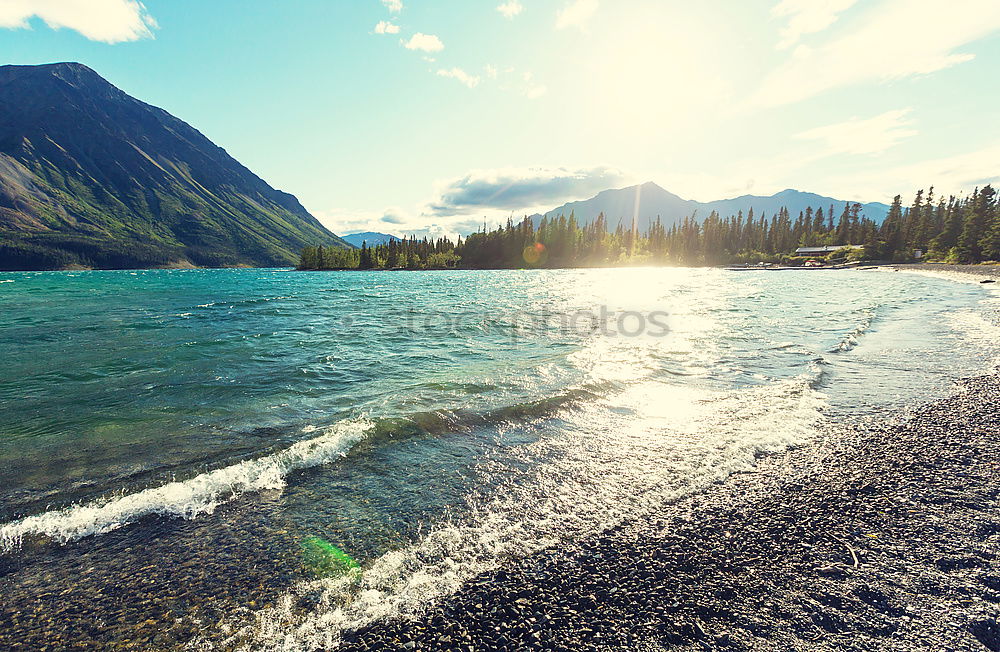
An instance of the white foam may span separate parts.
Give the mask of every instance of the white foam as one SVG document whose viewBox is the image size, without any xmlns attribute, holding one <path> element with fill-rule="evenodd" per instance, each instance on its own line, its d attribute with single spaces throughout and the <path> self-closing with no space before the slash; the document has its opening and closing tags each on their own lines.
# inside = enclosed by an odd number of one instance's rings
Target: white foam
<svg viewBox="0 0 1000 652">
<path fill-rule="evenodd" d="M 987 358 L 990 371 L 1000 367 L 1000 311 L 1000 283 L 986 284 L 981 283 L 986 274 L 981 275 L 972 270 L 955 271 L 948 269 L 935 270 L 923 269 L 904 269 L 899 270 L 912 274 L 947 280 L 968 285 L 976 285 L 983 288 L 986 296 L 980 301 L 978 310 L 958 311 L 949 314 L 948 319 L 965 341 L 971 344 Z"/>
<path fill-rule="evenodd" d="M 955 271 L 943 269 L 941 270 L 903 270 L 909 273 L 948 280 L 959 283 L 977 285 L 984 289 L 986 296 L 979 303 L 979 310 L 961 311 L 953 312 L 948 315 L 950 322 L 962 336 L 964 340 L 973 344 L 977 349 L 991 358 L 991 366 L 1000 368 L 1000 292 L 1000 284 L 982 284 L 981 280 L 986 276 L 977 274 L 973 271 Z"/>
<path fill-rule="evenodd" d="M 945 267 L 941 269 L 912 269 L 903 267 L 892 271 L 900 271 L 905 273 L 918 275 L 926 277 L 942 279 L 965 284 L 981 284 L 982 279 L 987 278 L 986 274 L 977 274 L 973 269 L 959 271 Z"/>
<path fill-rule="evenodd" d="M 970 345 L 986 359 L 991 371 L 995 368 L 1000 368 L 1000 300 L 992 298 L 981 303 L 985 310 L 975 311 L 959 311 L 948 315 L 951 323 L 961 335 L 963 341 Z"/>
<path fill-rule="evenodd" d="M 846 334 L 838 344 L 831 352 L 834 353 L 850 351 L 856 347 L 861 337 L 871 328 L 876 316 L 877 306 L 873 306 L 865 309 L 865 316 L 857 326 L 850 333 Z"/>
<path fill-rule="evenodd" d="M 198 640 L 191 649 L 296 650 L 337 648 L 343 631 L 357 629 L 379 619 L 419 615 L 428 605 L 446 598 L 473 577 L 562 541 L 586 536 L 645 513 L 656 513 L 667 501 L 684 496 L 752 466 L 758 454 L 782 449 L 810 438 L 826 404 L 825 397 L 812 388 L 818 371 L 797 378 L 749 389 L 718 392 L 646 382 L 613 399 L 627 414 L 594 403 L 560 415 L 570 423 L 563 436 L 546 438 L 513 453 L 522 455 L 525 477 L 513 477 L 487 496 L 470 497 L 471 513 L 460 522 L 441 522 L 413 546 L 381 555 L 356 576 L 302 582 L 274 605 L 256 612 L 234 614 L 234 622 L 222 626 L 232 637 L 221 641 Z M 303 614 L 300 598 L 320 595 L 316 608 Z"/>
<path fill-rule="evenodd" d="M 318 466 L 340 458 L 366 437 L 372 423 L 362 419 L 343 421 L 326 429 L 317 437 L 298 442 L 280 451 L 261 458 L 244 461 L 184 480 L 117 497 L 29 516 L 0 526 L 0 550 L 10 551 L 19 547 L 26 536 L 42 535 L 63 543 L 89 536 L 103 534 L 134 522 L 147 515 L 156 514 L 189 519 L 213 512 L 215 508 L 244 493 L 285 487 L 285 478 L 293 471 Z"/>
</svg>

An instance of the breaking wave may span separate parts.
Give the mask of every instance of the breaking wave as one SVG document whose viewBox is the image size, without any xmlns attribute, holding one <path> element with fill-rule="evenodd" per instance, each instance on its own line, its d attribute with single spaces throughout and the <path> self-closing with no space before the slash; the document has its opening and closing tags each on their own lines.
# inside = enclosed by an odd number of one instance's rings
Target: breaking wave
<svg viewBox="0 0 1000 652">
<path fill-rule="evenodd" d="M 849 351 L 855 348 L 858 344 L 861 337 L 870 329 L 876 318 L 878 306 L 870 306 L 861 311 L 863 316 L 861 320 L 855 328 L 844 336 L 833 349 L 828 352 L 832 353 L 839 353 Z"/>
<path fill-rule="evenodd" d="M 502 407 L 479 413 L 465 410 L 438 410 L 414 413 L 404 417 L 371 419 L 366 417 L 345 420 L 323 430 L 320 435 L 294 444 L 278 452 L 259 458 L 246 460 L 184 480 L 132 493 L 32 515 L 0 526 L 0 551 L 19 548 L 26 536 L 45 536 L 62 544 L 89 536 L 103 534 L 135 522 L 146 516 L 157 515 L 190 519 L 213 512 L 217 507 L 243 494 L 284 488 L 287 475 L 295 471 L 323 465 L 344 457 L 362 441 L 376 442 L 386 437 L 437 435 L 480 426 L 505 423 L 523 423 L 542 418 L 573 404 L 598 397 L 600 391 L 615 385 L 604 383 L 567 391 L 551 397 Z M 304 432 L 314 432 L 316 428 L 307 426 Z"/>
<path fill-rule="evenodd" d="M 819 369 L 796 378 L 746 390 L 690 393 L 687 389 L 669 387 L 670 395 L 689 403 L 692 414 L 680 418 L 670 408 L 651 414 L 615 414 L 602 403 L 591 403 L 558 415 L 576 429 L 574 437 L 543 438 L 524 451 L 526 475 L 471 500 L 471 511 L 463 517 L 442 521 L 412 546 L 387 552 L 366 565 L 361 574 L 301 582 L 272 607 L 239 613 L 221 631 L 232 632 L 221 639 L 196 641 L 192 649 L 292 650 L 336 648 L 343 634 L 385 618 L 415 616 L 481 574 L 564 541 L 586 536 L 653 510 L 754 465 L 757 456 L 799 444 L 813 435 L 827 401 L 814 387 Z M 642 412 L 665 386 L 653 382 L 629 389 L 613 399 Z M 650 426 L 648 431 L 626 427 L 637 415 Z M 584 432 L 594 422 L 603 426 Z"/>
<path fill-rule="evenodd" d="M 213 512 L 217 507 L 242 494 L 284 487 L 286 477 L 294 471 L 325 464 L 341 457 L 366 437 L 371 425 L 366 419 L 356 419 L 341 422 L 324 430 L 321 435 L 292 445 L 272 455 L 241 462 L 179 481 L 129 494 L 33 515 L 0 526 L 0 550 L 8 551 L 18 548 L 27 536 L 44 536 L 63 543 L 109 532 L 154 514 L 190 519 Z"/>
</svg>

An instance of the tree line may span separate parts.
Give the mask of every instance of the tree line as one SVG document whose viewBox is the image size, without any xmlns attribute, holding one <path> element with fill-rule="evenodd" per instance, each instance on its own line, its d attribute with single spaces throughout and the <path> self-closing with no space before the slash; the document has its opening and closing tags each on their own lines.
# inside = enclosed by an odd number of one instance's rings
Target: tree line
<svg viewBox="0 0 1000 652">
<path fill-rule="evenodd" d="M 412 238 L 396 239 L 370 247 L 363 243 L 361 248 L 349 248 L 316 246 L 304 248 L 300 256 L 299 269 L 315 270 L 319 269 L 336 270 L 407 269 L 445 269 L 458 267 L 460 260 L 459 250 L 462 244 L 461 237 L 457 245 L 448 238 L 440 238 L 433 240 Z"/>
<path fill-rule="evenodd" d="M 757 215 L 752 210 L 723 218 L 715 211 L 701 221 L 696 214 L 666 228 L 658 217 L 645 232 L 619 221 L 613 229 L 603 213 L 590 223 L 581 225 L 574 215 L 512 221 L 493 230 L 485 228 L 455 242 L 446 237 L 434 240 L 410 238 L 358 249 L 307 247 L 302 253 L 300 269 L 467 269 L 593 267 L 631 265 L 723 265 L 761 262 L 800 263 L 805 259 L 793 255 L 797 247 L 855 245 L 863 248 L 835 253 L 856 260 L 912 261 L 918 259 L 964 264 L 1000 260 L 1000 214 L 996 190 L 988 185 L 966 197 L 936 197 L 933 189 L 917 192 L 912 203 L 905 207 L 897 194 L 882 224 L 861 214 L 861 204 L 849 203 L 837 214 L 834 206 L 808 208 L 793 218 L 785 207 L 771 216 Z"/>
</svg>

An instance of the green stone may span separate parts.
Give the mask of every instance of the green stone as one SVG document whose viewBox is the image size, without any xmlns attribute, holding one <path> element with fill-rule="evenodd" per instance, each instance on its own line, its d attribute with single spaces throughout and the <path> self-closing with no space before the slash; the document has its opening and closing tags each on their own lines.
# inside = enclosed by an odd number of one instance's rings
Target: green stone
<svg viewBox="0 0 1000 652">
<path fill-rule="evenodd" d="M 305 539 L 301 545 L 305 566 L 319 577 L 336 577 L 347 574 L 360 568 L 359 563 L 348 554 L 336 546 L 317 536 L 312 536 Z"/>
</svg>

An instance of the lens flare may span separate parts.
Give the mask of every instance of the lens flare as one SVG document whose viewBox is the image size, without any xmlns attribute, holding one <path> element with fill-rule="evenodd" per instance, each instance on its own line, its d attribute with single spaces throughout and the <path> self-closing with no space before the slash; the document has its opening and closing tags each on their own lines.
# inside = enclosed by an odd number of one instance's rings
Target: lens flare
<svg viewBox="0 0 1000 652">
<path fill-rule="evenodd" d="M 525 248 L 523 252 L 523 258 L 527 264 L 534 266 L 539 264 L 543 257 L 545 250 L 545 246 L 541 243 L 537 242 Z"/>
</svg>

